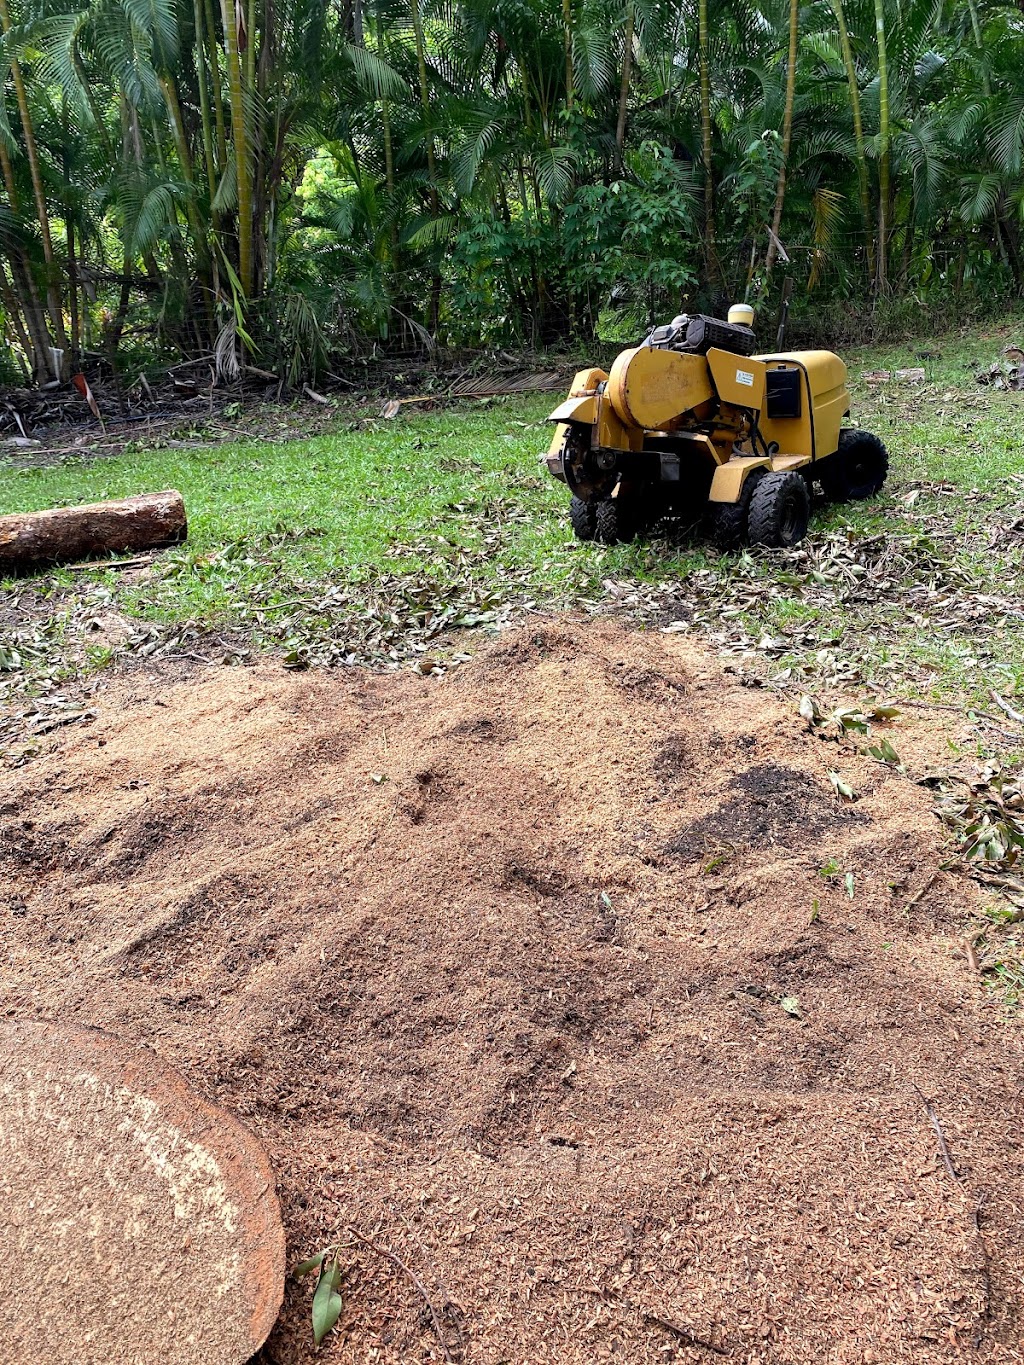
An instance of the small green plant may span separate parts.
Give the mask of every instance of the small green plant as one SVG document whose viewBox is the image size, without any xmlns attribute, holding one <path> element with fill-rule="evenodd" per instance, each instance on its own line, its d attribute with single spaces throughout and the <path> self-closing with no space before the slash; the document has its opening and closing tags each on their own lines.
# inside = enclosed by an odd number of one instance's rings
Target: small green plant
<svg viewBox="0 0 1024 1365">
<path fill-rule="evenodd" d="M 735 856 L 736 851 L 732 846 L 727 846 L 713 853 L 701 869 L 702 875 L 709 875 L 723 866 L 728 864 Z"/>
<path fill-rule="evenodd" d="M 836 884 L 842 877 L 842 883 L 849 898 L 853 900 L 855 891 L 855 877 L 853 872 L 848 871 L 844 873 L 842 869 L 835 859 L 831 859 L 818 870 L 818 875 L 831 884 Z M 812 924 L 818 916 L 819 905 L 816 899 L 813 904 Z"/>
<path fill-rule="evenodd" d="M 299 1264 L 293 1271 L 293 1278 L 298 1280 L 315 1271 L 319 1272 L 312 1300 L 311 1319 L 315 1345 L 319 1346 L 338 1322 L 344 1305 L 341 1289 L 342 1272 L 338 1250 L 328 1247 Z"/>
</svg>

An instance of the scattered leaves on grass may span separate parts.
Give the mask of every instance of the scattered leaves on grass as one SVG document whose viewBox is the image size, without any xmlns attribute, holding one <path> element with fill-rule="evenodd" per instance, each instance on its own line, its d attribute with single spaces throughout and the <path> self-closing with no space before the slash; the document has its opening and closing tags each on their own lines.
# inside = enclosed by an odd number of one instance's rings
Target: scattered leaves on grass
<svg viewBox="0 0 1024 1365">
<path fill-rule="evenodd" d="M 727 654 L 763 671 L 774 662 L 773 682 L 803 684 L 807 698 L 799 713 L 813 726 L 823 719 L 819 704 L 806 691 L 807 682 L 846 690 L 870 682 L 899 680 L 900 686 L 933 687 L 945 674 L 981 686 L 986 663 L 1003 662 L 1024 618 L 1020 591 L 1020 547 L 1024 542 L 1024 521 L 1015 502 L 981 509 L 982 495 L 951 487 L 964 506 L 971 502 L 972 522 L 965 530 L 953 527 L 946 507 L 926 516 L 918 507 L 890 509 L 891 527 L 878 535 L 850 527 L 812 534 L 795 549 L 726 557 L 689 573 L 683 582 L 660 585 L 657 594 L 639 584 L 619 583 L 618 605 L 643 607 L 645 598 L 662 605 L 661 629 L 669 631 L 695 630 Z M 878 705 L 848 716 L 848 729 L 871 720 L 890 719 L 893 708 Z"/>
</svg>

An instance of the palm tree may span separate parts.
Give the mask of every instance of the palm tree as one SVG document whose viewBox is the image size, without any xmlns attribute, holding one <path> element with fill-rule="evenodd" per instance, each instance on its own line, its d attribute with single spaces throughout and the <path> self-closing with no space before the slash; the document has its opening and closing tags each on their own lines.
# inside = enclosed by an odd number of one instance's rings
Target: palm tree
<svg viewBox="0 0 1024 1365">
<path fill-rule="evenodd" d="M 771 227 L 765 261 L 764 284 L 768 282 L 777 253 L 785 197 L 787 172 L 792 144 L 793 115 L 796 84 L 799 23 L 799 0 L 789 0 L 788 11 L 788 46 L 786 70 L 785 101 L 782 134 L 782 147 Z"/>
</svg>

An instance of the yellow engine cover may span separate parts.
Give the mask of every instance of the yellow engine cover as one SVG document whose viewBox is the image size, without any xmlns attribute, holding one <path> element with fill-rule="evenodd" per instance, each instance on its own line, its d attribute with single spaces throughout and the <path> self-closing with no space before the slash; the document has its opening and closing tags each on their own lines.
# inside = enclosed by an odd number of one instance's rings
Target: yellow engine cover
<svg viewBox="0 0 1024 1365">
<path fill-rule="evenodd" d="M 762 361 L 714 348 L 707 351 L 707 361 L 720 401 L 739 407 L 760 411 L 764 404 L 766 367 Z"/>
<path fill-rule="evenodd" d="M 646 347 L 624 350 L 613 363 L 608 381 L 607 393 L 616 414 L 625 425 L 641 429 L 658 430 L 709 400 L 715 395 L 705 357 Z"/>
<path fill-rule="evenodd" d="M 795 369 L 801 372 L 801 411 L 798 417 L 776 418 L 763 415 L 759 423 L 761 433 L 768 442 L 776 442 L 784 453 L 807 455 L 818 461 L 836 452 L 842 421 L 850 406 L 850 396 L 846 387 L 847 367 L 835 353 L 819 350 L 781 353 L 757 357 L 768 370 Z"/>
</svg>

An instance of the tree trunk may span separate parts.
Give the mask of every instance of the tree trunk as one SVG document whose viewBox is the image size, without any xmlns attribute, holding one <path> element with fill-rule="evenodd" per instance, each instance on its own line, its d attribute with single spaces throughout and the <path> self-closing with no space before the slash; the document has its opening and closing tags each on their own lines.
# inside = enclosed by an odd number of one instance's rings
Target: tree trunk
<svg viewBox="0 0 1024 1365">
<path fill-rule="evenodd" d="M 187 536 L 187 519 L 182 495 L 174 489 L 125 499 L 0 517 L 0 573 L 19 572 L 47 564 L 72 562 L 90 556 L 153 548 L 182 541 Z"/>
<path fill-rule="evenodd" d="M 2 303 L 10 330 L 29 363 L 33 361 L 33 347 L 23 321 L 19 302 L 6 274 L 4 262 L 0 259 L 0 303 Z M 23 373 L 27 373 L 23 366 Z"/>
<path fill-rule="evenodd" d="M 629 88 L 631 75 L 635 21 L 635 13 L 633 0 L 626 0 L 626 21 L 615 142 L 617 171 L 621 173 L 623 163 Z"/>
<path fill-rule="evenodd" d="M 223 174 L 227 164 L 227 152 L 226 129 L 221 88 L 221 78 L 218 51 L 218 38 L 212 0 L 203 0 L 203 6 L 206 23 L 206 38 L 205 43 L 210 63 L 210 72 L 217 138 L 217 166 L 219 174 Z"/>
<path fill-rule="evenodd" d="M 572 46 L 572 0 L 562 0 L 563 33 L 565 60 L 565 90 L 566 108 L 568 112 L 572 112 L 574 105 L 574 66 Z"/>
<path fill-rule="evenodd" d="M 57 277 L 50 222 L 36 140 L 20 63 L 11 56 L 9 63 L 10 73 L 18 106 L 29 166 L 38 221 L 47 271 L 47 295 L 52 331 L 58 348 L 65 352 L 61 378 L 68 364 L 67 343 L 63 320 L 61 293 Z M 6 0 L 0 0 L 0 29 L 6 36 L 12 26 Z"/>
<path fill-rule="evenodd" d="M 235 0 L 222 0 L 222 9 L 228 65 L 229 99 L 236 168 L 237 185 L 239 276 L 243 297 L 250 298 L 253 286 L 252 213 L 252 195 L 251 168 L 242 77 L 242 67 L 238 44 L 237 17 Z"/>
<path fill-rule="evenodd" d="M 56 371 L 51 338 L 48 331 L 46 314 L 33 277 L 31 263 L 22 252 L 12 258 L 10 264 L 16 292 L 21 303 L 28 333 L 32 343 L 31 360 L 34 380 L 41 384 L 61 378 Z"/>
<path fill-rule="evenodd" d="M 80 364 L 81 348 L 81 325 L 78 295 L 78 277 L 73 220 L 68 212 L 65 225 L 68 260 L 70 340 L 71 344 L 70 361 L 72 370 L 77 370 Z"/>
<path fill-rule="evenodd" d="M 69 151 L 71 144 L 68 115 L 68 102 L 65 94 L 62 100 L 62 165 L 65 183 L 69 192 L 64 208 L 67 257 L 70 334 L 70 365 L 72 372 L 79 368 L 81 349 L 81 336 L 78 300 L 78 276 L 75 247 L 75 226 L 73 209 L 70 199 L 70 190 L 72 179 L 69 161 Z"/>
<path fill-rule="evenodd" d="M 204 23 L 201 0 L 193 0 L 193 20 L 195 27 L 195 59 L 200 105 L 203 148 L 209 199 L 211 205 L 217 189 L 217 179 L 213 127 L 207 78 L 206 57 L 206 46 L 204 40 Z"/>
<path fill-rule="evenodd" d="M 194 166 L 174 78 L 170 74 L 162 73 L 157 77 L 164 96 L 180 169 L 185 180 L 192 191 L 195 187 Z M 193 193 L 186 198 L 186 217 L 193 236 L 195 249 L 204 283 L 208 283 L 209 269 L 209 251 L 206 231 Z"/>
<path fill-rule="evenodd" d="M 846 72 L 854 129 L 859 191 L 867 257 L 867 271 L 870 282 L 874 276 L 874 246 L 867 160 L 857 73 L 843 7 L 843 0 L 830 0 L 838 23 L 841 50 Z"/>
<path fill-rule="evenodd" d="M 875 21 L 878 49 L 879 95 L 879 194 L 875 289 L 879 296 L 887 293 L 888 283 L 887 273 L 890 199 L 891 190 L 890 173 L 890 136 L 888 76 L 884 0 L 874 0 Z"/>
<path fill-rule="evenodd" d="M 767 286 L 776 257 L 784 204 L 788 164 L 792 142 L 792 130 L 798 42 L 799 7 L 798 0 L 789 0 L 789 40 L 787 64 L 786 89 L 782 136 L 782 155 L 777 184 L 772 223 L 772 229 L 766 253 L 764 278 L 761 289 L 762 294 Z"/>
<path fill-rule="evenodd" d="M 30 260 L 25 252 L 18 250 L 11 254 L 10 265 L 14 292 L 21 307 L 31 348 L 26 351 L 36 383 L 45 383 L 52 379 L 61 379 L 54 360 L 53 345 L 48 329 L 47 318 L 36 288 Z M 16 215 L 21 207 L 12 164 L 4 143 L 0 139 L 0 169 L 11 209 Z"/>
<path fill-rule="evenodd" d="M 410 6 L 413 23 L 421 106 L 426 127 L 426 151 L 429 185 L 429 203 L 431 219 L 436 222 L 439 212 L 434 138 L 429 94 L 428 75 L 420 0 L 411 0 Z M 442 281 L 439 268 L 435 265 L 432 271 L 427 329 L 432 336 L 436 334 L 439 317 Z"/>
<path fill-rule="evenodd" d="M 699 0 L 698 13 L 698 36 L 702 147 L 705 175 L 704 215 L 705 219 L 705 257 L 708 282 L 718 278 L 720 271 L 717 259 L 712 158 L 712 138 L 708 0 Z"/>
</svg>

